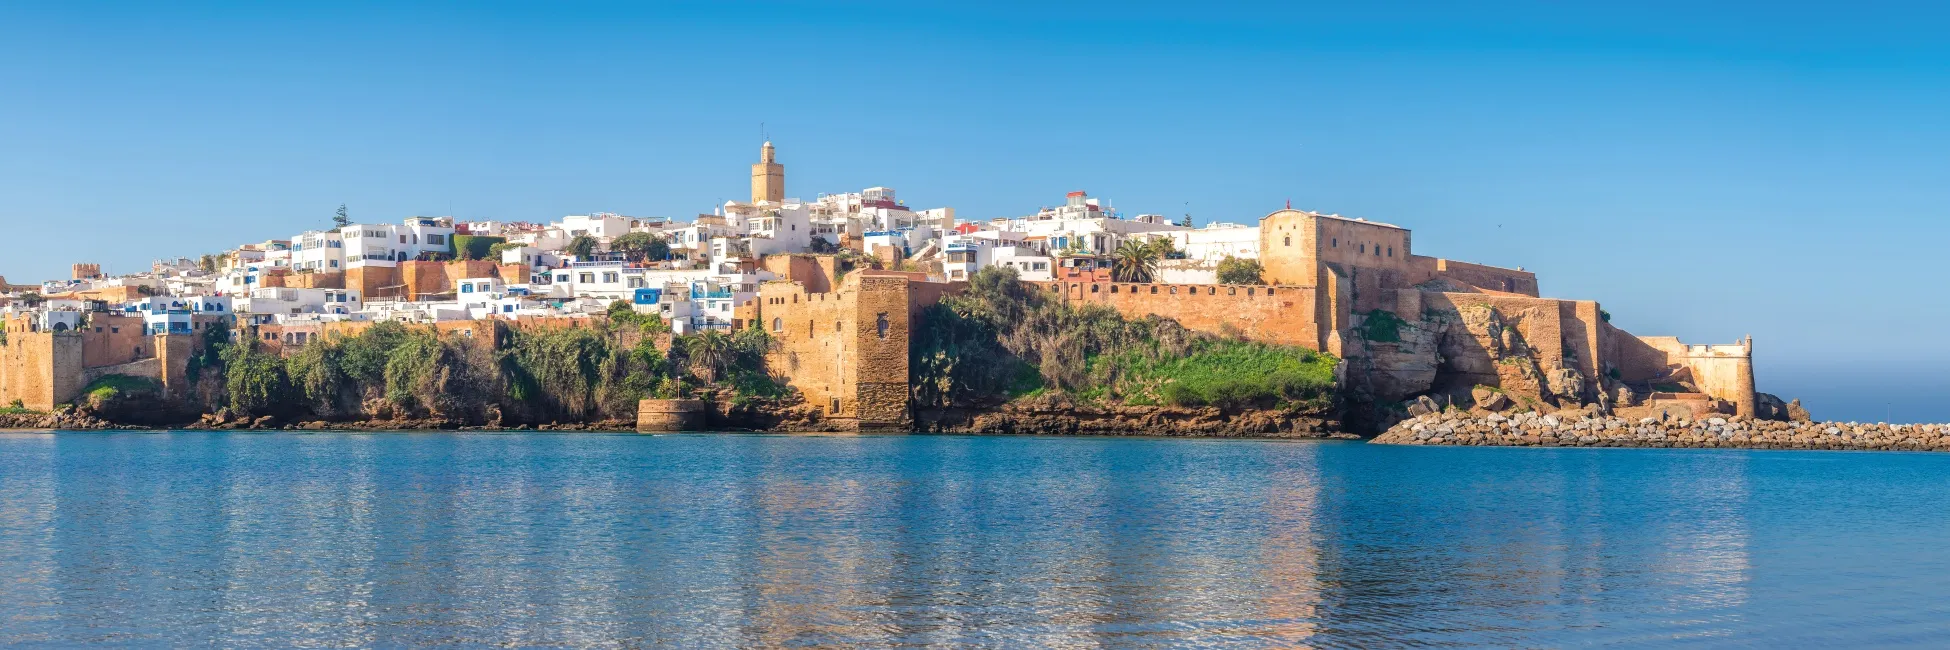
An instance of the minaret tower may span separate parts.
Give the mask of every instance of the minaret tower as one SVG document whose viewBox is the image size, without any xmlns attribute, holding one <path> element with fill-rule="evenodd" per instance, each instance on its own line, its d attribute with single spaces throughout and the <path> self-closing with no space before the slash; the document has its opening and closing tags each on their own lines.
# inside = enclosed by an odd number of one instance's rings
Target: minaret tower
<svg viewBox="0 0 1950 650">
<path fill-rule="evenodd" d="M 784 198 L 784 166 L 775 162 L 774 146 L 767 140 L 762 146 L 760 162 L 752 166 L 752 204 L 756 205 L 765 202 L 776 204 L 782 203 Z"/>
</svg>

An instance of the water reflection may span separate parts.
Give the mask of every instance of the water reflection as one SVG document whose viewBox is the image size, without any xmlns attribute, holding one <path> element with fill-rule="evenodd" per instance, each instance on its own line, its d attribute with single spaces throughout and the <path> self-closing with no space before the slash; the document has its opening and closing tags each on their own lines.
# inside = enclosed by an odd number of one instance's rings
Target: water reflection
<svg viewBox="0 0 1950 650">
<path fill-rule="evenodd" d="M 603 646 L 1160 646 L 1339 647 L 1698 643 L 1851 639 L 1870 631 L 1808 616 L 1823 609 L 1800 594 L 1892 587 L 1909 596 L 1898 605 L 1877 601 L 1878 642 L 1929 645 L 1945 632 L 1944 589 L 1911 574 L 1944 567 L 1929 540 L 1949 530 L 1931 508 L 1884 507 L 1880 519 L 1853 515 L 1880 475 L 1937 504 L 1950 494 L 1937 456 L 1849 455 L 1851 491 L 1805 489 L 1838 476 L 1832 464 L 1812 470 L 1797 454 L 1380 448 L 1353 444 L 1020 438 L 499 435 L 0 434 L 0 643 L 214 644 L 228 646 L 481 644 Z M 1821 541 L 1881 533 L 1877 553 Z M 1839 585 L 1819 567 L 1852 558 L 1850 584 Z M 1773 540 L 1767 562 L 1756 561 L 1756 540 Z M 1909 566 L 1879 565 L 1877 557 L 1907 557 Z"/>
</svg>

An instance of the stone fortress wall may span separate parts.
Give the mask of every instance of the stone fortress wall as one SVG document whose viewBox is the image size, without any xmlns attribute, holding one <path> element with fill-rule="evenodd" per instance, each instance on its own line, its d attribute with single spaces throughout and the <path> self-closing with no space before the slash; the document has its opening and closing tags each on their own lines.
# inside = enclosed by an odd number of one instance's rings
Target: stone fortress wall
<svg viewBox="0 0 1950 650">
<path fill-rule="evenodd" d="M 1670 337 L 1637 337 L 1612 325 L 1597 301 L 1541 298 L 1535 273 L 1412 254 L 1410 232 L 1396 226 L 1282 209 L 1261 221 L 1261 258 L 1266 286 L 1111 282 L 1083 275 L 1036 284 L 1068 301 L 1104 305 L 1131 317 L 1169 317 L 1196 331 L 1325 351 L 1346 359 L 1345 388 L 1386 403 L 1429 393 L 1467 400 L 1477 386 L 1490 386 L 1530 402 L 1567 407 L 1596 404 L 1606 408 L 1648 408 L 1676 402 L 1696 412 L 1757 413 L 1750 341 L 1732 345 L 1688 345 Z M 774 256 L 761 263 L 789 280 L 765 284 L 757 304 L 740 307 L 741 318 L 767 328 L 781 343 L 772 368 L 832 418 L 885 423 L 903 420 L 906 363 L 904 333 L 925 307 L 964 285 L 932 283 L 911 274 L 866 271 L 854 274 L 830 292 L 821 291 L 832 271 L 812 260 Z M 889 319 L 887 339 L 877 337 L 877 315 L 904 313 L 907 319 Z M 1683 389 L 1686 394 L 1667 394 L 1653 388 Z"/>
<path fill-rule="evenodd" d="M 80 329 L 60 331 L 41 331 L 30 315 L 5 319 L 6 343 L 0 346 L 0 408 L 19 401 L 23 407 L 44 412 L 75 400 L 90 383 L 112 373 L 156 380 L 166 397 L 188 393 L 190 383 L 187 377 L 187 363 L 202 349 L 204 328 L 222 326 L 219 318 L 198 316 L 194 322 L 196 333 L 144 334 L 141 318 L 94 312 Z"/>
<path fill-rule="evenodd" d="M 819 410 L 823 418 L 845 428 L 864 430 L 905 428 L 912 420 L 907 406 L 910 393 L 908 369 L 911 327 L 918 313 L 951 290 L 905 273 L 863 270 L 848 274 L 834 291 L 810 291 L 805 280 L 775 280 L 760 286 L 759 297 L 740 311 L 775 339 L 775 349 L 767 357 L 768 370 L 800 391 L 806 402 Z M 936 285 L 914 290 L 915 284 Z"/>
</svg>

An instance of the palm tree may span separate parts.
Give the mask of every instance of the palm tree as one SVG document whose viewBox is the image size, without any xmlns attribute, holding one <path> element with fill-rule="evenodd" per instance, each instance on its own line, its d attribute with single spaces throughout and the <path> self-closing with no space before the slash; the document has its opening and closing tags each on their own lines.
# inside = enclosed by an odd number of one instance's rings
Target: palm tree
<svg viewBox="0 0 1950 650">
<path fill-rule="evenodd" d="M 1158 260 L 1173 259 L 1180 254 L 1175 245 L 1175 241 L 1169 237 L 1154 237 L 1146 243 L 1156 254 Z"/>
<path fill-rule="evenodd" d="M 706 383 L 715 383 L 723 367 L 729 363 L 734 355 L 733 340 L 715 328 L 687 338 L 684 349 L 690 360 L 693 371 L 701 375 Z"/>
<path fill-rule="evenodd" d="M 563 250 L 579 260 L 588 260 L 593 254 L 599 242 L 593 237 L 586 234 L 581 234 L 574 237 L 565 245 Z"/>
<path fill-rule="evenodd" d="M 1113 254 L 1112 278 L 1115 282 L 1149 283 L 1153 281 L 1160 254 L 1155 247 L 1135 240 L 1125 240 Z"/>
</svg>

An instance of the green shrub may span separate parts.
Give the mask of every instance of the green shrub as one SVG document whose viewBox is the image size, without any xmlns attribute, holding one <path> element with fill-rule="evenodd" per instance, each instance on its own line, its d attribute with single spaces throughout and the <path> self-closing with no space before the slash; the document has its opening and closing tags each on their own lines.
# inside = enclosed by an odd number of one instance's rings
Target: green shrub
<svg viewBox="0 0 1950 650">
<path fill-rule="evenodd" d="M 994 402 L 1061 389 L 1084 402 L 1120 401 L 1132 405 L 1155 404 L 1237 406 L 1331 399 L 1335 358 L 1298 347 L 1263 344 L 1193 332 L 1172 320 L 1154 317 L 1127 319 L 1108 306 L 1071 303 L 1018 282 L 1013 270 L 995 266 L 978 272 L 965 293 L 947 298 L 922 313 L 911 348 L 910 371 L 917 405 L 936 407 Z"/>
<path fill-rule="evenodd" d="M 253 340 L 237 345 L 227 346 L 224 351 L 223 367 L 229 407 L 234 414 L 247 417 L 271 415 L 287 412 L 291 404 L 286 401 L 290 398 L 289 384 L 282 360 L 275 355 L 259 349 Z"/>
<path fill-rule="evenodd" d="M 493 248 L 498 245 L 507 243 L 506 237 L 496 236 L 471 235 L 453 235 L 451 239 L 452 254 L 458 260 L 492 260 L 498 262 L 498 256 L 492 256 Z"/>
<path fill-rule="evenodd" d="M 1393 313 L 1386 310 L 1377 309 L 1368 312 L 1361 328 L 1366 339 L 1372 342 L 1400 342 L 1400 328 L 1406 323 Z"/>
</svg>

